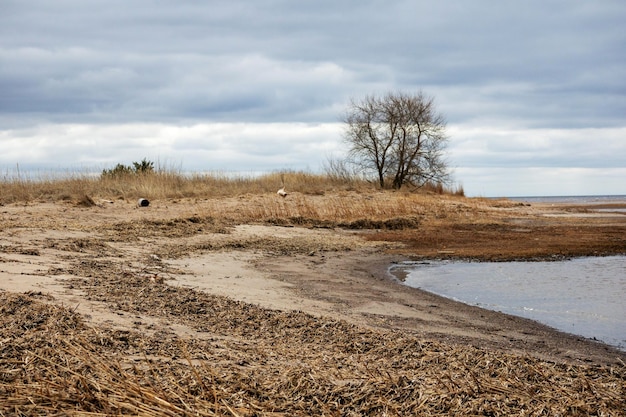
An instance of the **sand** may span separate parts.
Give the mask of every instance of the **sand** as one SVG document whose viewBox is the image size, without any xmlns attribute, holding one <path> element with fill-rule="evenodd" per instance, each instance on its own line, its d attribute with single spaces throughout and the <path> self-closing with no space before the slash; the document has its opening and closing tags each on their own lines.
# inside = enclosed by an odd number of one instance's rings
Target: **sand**
<svg viewBox="0 0 626 417">
<path fill-rule="evenodd" d="M 203 293 L 233 303 L 234 309 L 260 309 L 344 324 L 376 334 L 395 334 L 425 342 L 441 343 L 452 349 L 470 348 L 496 355 L 509 355 L 557 364 L 624 368 L 626 352 L 583 337 L 562 333 L 532 321 L 468 306 L 402 285 L 402 275 L 389 268 L 402 261 L 431 258 L 514 259 L 540 259 L 584 255 L 626 254 L 626 217 L 618 212 L 590 213 L 588 207 L 581 211 L 568 208 L 473 202 L 470 206 L 480 220 L 452 216 L 422 222 L 419 227 L 391 230 L 361 229 L 270 221 L 224 222 L 214 215 L 215 201 L 151 201 L 150 207 L 138 207 L 132 202 L 122 200 L 85 207 L 68 202 L 0 206 L 0 290 L 5 298 L 12 294 L 38 295 L 37 300 L 78 313 L 89 327 L 111 331 L 137 332 L 148 337 L 173 337 L 188 340 L 211 340 L 217 336 L 193 318 L 207 313 L 194 298 Z M 228 336 L 245 344 L 244 331 Z M 178 300 L 175 308 L 168 304 L 169 297 Z M 229 199 L 224 205 L 242 204 Z"/>
<path fill-rule="evenodd" d="M 89 301 L 79 288 L 68 288 L 67 279 L 81 274 L 76 264 L 100 261 L 109 274 L 130 273 L 166 281 L 170 286 L 191 288 L 272 309 L 302 311 L 319 316 L 328 316 L 374 327 L 399 328 L 428 337 L 537 355 L 555 360 L 612 361 L 625 356 L 607 346 L 551 330 L 534 322 L 463 305 L 403 285 L 388 270 L 395 263 L 423 257 L 454 257 L 511 258 L 598 253 L 592 240 L 602 242 L 603 237 L 614 244 L 604 253 L 626 251 L 623 229 L 626 225 L 626 216 L 613 213 L 572 212 L 568 207 L 513 206 L 506 215 L 510 221 L 497 227 L 492 223 L 477 222 L 461 226 L 444 236 L 455 223 L 422 225 L 419 243 L 403 235 L 412 230 L 387 231 L 355 230 L 250 224 L 222 225 L 172 221 L 205 212 L 202 202 L 155 202 L 149 207 L 137 207 L 131 202 L 118 201 L 88 208 L 78 207 L 69 202 L 5 206 L 1 208 L 3 222 L 0 243 L 0 289 L 13 292 L 37 291 L 52 295 L 55 301 L 88 315 L 94 323 L 107 322 L 121 328 L 130 327 L 125 318 L 105 303 Z M 527 244 L 535 248 L 546 242 L 547 253 L 527 254 Z M 421 247 L 432 240 L 429 231 L 440 240 L 437 246 Z M 589 224 L 588 215 L 593 215 L 598 224 Z M 558 252 L 549 252 L 557 244 Z M 473 232 L 464 234 L 471 225 Z"/>
</svg>

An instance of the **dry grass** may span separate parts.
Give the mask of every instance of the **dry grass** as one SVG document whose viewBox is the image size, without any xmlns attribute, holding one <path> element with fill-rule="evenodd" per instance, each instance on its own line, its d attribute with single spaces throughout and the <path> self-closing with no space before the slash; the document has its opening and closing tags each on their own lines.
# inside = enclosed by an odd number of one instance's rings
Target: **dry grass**
<svg viewBox="0 0 626 417">
<path fill-rule="evenodd" d="M 301 225 L 305 224 L 321 226 L 341 226 L 349 228 L 381 228 L 375 226 L 376 221 L 380 225 L 384 222 L 399 218 L 412 218 L 417 223 L 419 217 L 430 211 L 434 205 L 438 205 L 442 200 L 438 199 L 439 203 L 425 195 L 407 193 L 373 192 L 368 194 L 344 192 L 325 196 L 314 196 L 295 194 L 286 199 L 278 199 L 271 195 L 257 197 L 254 201 L 239 205 L 234 213 L 238 219 L 245 221 L 262 221 L 279 224 L 284 223 Z M 371 227 L 366 226 L 366 222 L 373 222 Z M 364 226 L 357 226 L 360 221 Z"/>
<path fill-rule="evenodd" d="M 434 219 L 480 212 L 485 203 L 479 200 L 470 200 L 462 197 L 462 192 L 454 192 L 436 185 L 398 191 L 381 190 L 367 181 L 299 172 L 278 172 L 255 177 L 232 177 L 217 174 L 184 176 L 171 171 L 157 171 L 149 173 L 114 176 L 75 175 L 63 179 L 11 180 L 0 181 L 0 204 L 10 204 L 52 202 L 65 202 L 80 207 L 93 207 L 107 201 L 136 202 L 138 198 L 174 203 L 190 201 L 202 207 L 200 215 L 196 220 L 176 219 L 171 220 L 186 223 L 211 221 L 223 224 L 258 222 L 280 225 L 300 225 L 322 227 L 341 227 L 355 229 L 385 229 L 390 230 L 416 227 L 424 217 Z M 286 198 L 278 197 L 276 191 L 284 184 L 289 194 Z"/>
<path fill-rule="evenodd" d="M 6 177 L 0 180 L 0 203 L 10 203 L 71 200 L 78 201 L 86 198 L 115 200 L 120 199 L 134 200 L 141 197 L 151 199 L 232 197 L 249 194 L 273 194 L 284 185 L 289 193 L 296 192 L 307 195 L 323 195 L 329 192 L 349 191 L 370 192 L 376 189 L 375 185 L 362 179 L 352 178 L 342 178 L 330 175 L 291 171 L 270 173 L 258 176 L 236 176 L 218 173 L 185 175 L 171 170 L 157 170 L 153 172 L 136 174 L 114 175 L 69 174 L 59 178 L 42 176 L 37 178 Z M 442 194 L 451 193 L 463 195 L 462 189 L 448 190 L 440 184 L 420 188 L 420 192 L 426 192 Z"/>
<path fill-rule="evenodd" d="M 600 367 L 560 365 L 531 358 L 496 353 L 469 346 L 462 347 L 424 341 L 405 334 L 368 330 L 340 321 L 314 317 L 304 313 L 274 311 L 188 289 L 174 288 L 127 274 L 98 283 L 96 279 L 74 282 L 96 299 L 104 299 L 128 312 L 159 311 L 169 323 L 179 322 L 206 333 L 205 339 L 184 339 L 156 330 L 153 334 L 89 327 L 75 312 L 40 301 L 42 294 L 4 294 L 0 303 L 0 414 L 5 415 L 91 415 L 195 416 L 420 415 L 514 415 L 537 416 L 562 415 L 620 415 L 624 412 L 625 369 Z"/>
<path fill-rule="evenodd" d="M 42 177 L 35 179 L 7 178 L 0 182 L 0 195 L 3 203 L 42 201 L 81 200 L 85 195 L 95 199 L 127 199 L 131 200 L 141 197 L 150 199 L 230 197 L 245 194 L 275 193 L 284 183 L 288 190 L 295 190 L 307 194 L 322 194 L 328 191 L 356 187 L 361 189 L 370 187 L 367 182 L 338 182 L 327 176 L 299 172 L 275 173 L 258 176 L 230 176 L 225 174 L 185 175 L 172 171 L 159 170 L 154 172 L 113 176 L 74 174 L 61 178 L 52 178 Z"/>
<path fill-rule="evenodd" d="M 193 208 L 194 214 L 152 218 L 150 211 L 132 210 L 124 222 L 89 225 L 105 236 L 104 242 L 83 236 L 45 247 L 76 254 L 86 251 L 98 256 L 76 257 L 70 269 L 52 269 L 47 273 L 72 276 L 63 284 L 83 293 L 89 300 L 106 304 L 112 310 L 141 320 L 147 316 L 153 324 L 142 324 L 141 332 L 89 326 L 73 309 L 52 304 L 47 295 L 0 293 L 0 416 L 61 415 L 225 416 L 500 415 L 548 416 L 553 415 L 623 415 L 625 409 L 626 367 L 591 366 L 559 364 L 477 347 L 424 340 L 408 332 L 372 329 L 329 318 L 313 316 L 299 311 L 276 311 L 191 289 L 171 286 L 131 268 L 119 268 L 118 254 L 109 242 L 166 237 L 186 238 L 208 231 L 214 233 L 209 240 L 162 248 L 171 259 L 180 251 L 189 252 L 246 246 L 266 251 L 303 254 L 320 249 L 349 250 L 339 243 L 286 241 L 279 239 L 237 241 L 228 237 L 231 224 L 251 222 L 388 229 L 413 229 L 424 220 L 431 224 L 451 218 L 473 222 L 488 205 L 485 201 L 463 199 L 453 195 L 409 192 L 381 192 L 364 182 L 350 182 L 303 173 L 272 174 L 256 178 L 229 178 L 220 175 L 187 177 L 165 172 L 114 179 L 79 176 L 63 180 L 1 181 L 0 194 L 4 203 L 66 200 L 83 208 L 99 204 L 100 199 L 132 200 L 141 197 L 157 200 L 203 200 Z M 7 229 L 21 226 L 64 229 L 69 224 L 52 216 L 19 216 L 4 219 Z M 198 337 L 183 337 L 172 332 L 170 325 L 182 326 Z M 2 251 L 36 255 L 29 247 L 6 247 Z M 290 195 L 283 199 L 275 194 L 284 179 Z M 511 202 L 491 206 L 490 221 Z"/>
</svg>

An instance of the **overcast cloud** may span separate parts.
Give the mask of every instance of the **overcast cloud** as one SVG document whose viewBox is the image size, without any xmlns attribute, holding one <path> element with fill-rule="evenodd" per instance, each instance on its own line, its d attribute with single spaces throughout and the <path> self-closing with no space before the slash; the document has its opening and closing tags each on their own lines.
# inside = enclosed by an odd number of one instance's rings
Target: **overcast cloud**
<svg viewBox="0 0 626 417">
<path fill-rule="evenodd" d="M 319 170 L 326 158 L 343 156 L 341 115 L 350 99 L 374 93 L 422 90 L 433 97 L 448 122 L 450 165 L 468 195 L 498 196 L 537 195 L 626 194 L 626 31 L 626 2 L 621 0 L 501 1 L 286 1 L 275 0 L 237 1 L 91 0 L 1 0 L 0 5 L 0 169 L 8 174 L 15 170 L 98 169 L 145 158 L 190 171 L 233 171 L 252 172 L 283 169 Z"/>
</svg>

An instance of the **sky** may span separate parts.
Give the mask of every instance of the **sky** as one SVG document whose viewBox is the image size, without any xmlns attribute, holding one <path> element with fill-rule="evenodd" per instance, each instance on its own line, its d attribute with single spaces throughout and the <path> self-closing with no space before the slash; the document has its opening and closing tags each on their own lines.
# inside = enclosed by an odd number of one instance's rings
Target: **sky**
<svg viewBox="0 0 626 417">
<path fill-rule="evenodd" d="M 295 170 L 321 172 L 329 159 L 342 159 L 347 151 L 341 120 L 351 99 L 390 92 L 422 92 L 434 98 L 438 111 L 446 118 L 449 141 L 446 156 L 455 184 L 462 186 L 467 196 L 537 196 L 626 194 L 626 30 L 626 3 L 622 0 L 473 0 L 403 1 L 383 0 L 256 0 L 252 1 L 146 0 L 0 0 L 0 178 L 12 176 L 17 170 L 33 172 L 99 170 L 148 158 L 160 167 L 197 172 L 250 173 Z"/>
</svg>

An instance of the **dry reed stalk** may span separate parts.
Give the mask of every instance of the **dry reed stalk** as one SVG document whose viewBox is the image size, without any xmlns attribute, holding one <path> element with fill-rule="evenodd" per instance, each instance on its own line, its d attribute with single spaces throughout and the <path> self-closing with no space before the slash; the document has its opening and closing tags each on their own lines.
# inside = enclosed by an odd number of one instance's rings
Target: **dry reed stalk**
<svg viewBox="0 0 626 417">
<path fill-rule="evenodd" d="M 92 198 L 114 200 L 118 199 L 135 200 L 142 197 L 153 200 L 160 199 L 189 198 L 225 198 L 250 194 L 254 195 L 273 194 L 283 185 L 287 187 L 288 192 L 297 192 L 304 195 L 319 196 L 329 193 L 349 191 L 368 192 L 376 191 L 376 187 L 364 180 L 353 178 L 340 178 L 330 175 L 291 171 L 270 173 L 258 176 L 235 176 L 216 173 L 186 175 L 175 169 L 158 168 L 154 171 L 136 174 L 130 172 L 123 175 L 100 175 L 89 172 L 77 172 L 60 175 L 22 178 L 18 175 L 13 177 L 6 176 L 0 180 L 0 203 L 77 200 L 86 195 Z M 430 192 L 428 186 L 416 192 Z M 455 192 L 451 190 L 442 190 L 443 194 Z"/>
<path fill-rule="evenodd" d="M 3 294 L 0 303 L 0 412 L 18 415 L 88 413 L 93 415 L 128 414 L 154 416 L 193 415 L 386 415 L 617 415 L 624 410 L 624 391 L 626 387 L 626 369 L 564 365 L 472 347 L 427 341 L 399 332 L 369 330 L 349 323 L 297 312 L 269 310 L 230 299 L 146 280 L 131 271 L 118 275 L 96 263 L 82 265 L 82 273 L 92 278 L 72 280 L 72 284 L 92 297 L 131 314 L 150 314 L 212 335 L 204 341 L 158 333 L 150 336 L 136 332 L 89 328 L 75 312 L 46 304 L 42 294 Z"/>
</svg>

